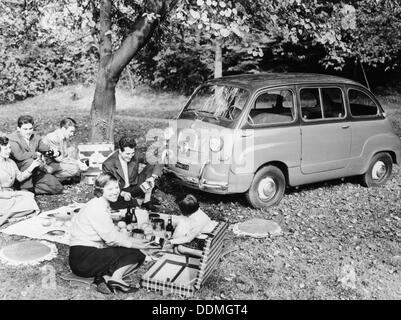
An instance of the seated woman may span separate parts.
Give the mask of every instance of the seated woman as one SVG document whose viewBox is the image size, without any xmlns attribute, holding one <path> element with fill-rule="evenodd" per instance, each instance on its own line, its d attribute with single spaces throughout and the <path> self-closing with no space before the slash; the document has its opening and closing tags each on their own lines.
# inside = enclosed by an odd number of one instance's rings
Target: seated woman
<svg viewBox="0 0 401 320">
<path fill-rule="evenodd" d="M 200 234 L 212 232 L 215 225 L 215 223 L 200 209 L 199 204 L 195 196 L 191 194 L 187 194 L 182 200 L 178 201 L 178 205 L 182 214 L 182 217 L 179 221 L 172 237 L 166 244 L 166 248 L 169 246 L 175 246 L 177 252 L 182 254 L 199 255 L 199 250 L 203 249 L 204 241 L 200 239 L 196 239 Z"/>
<path fill-rule="evenodd" d="M 34 198 L 34 194 L 28 191 L 16 191 L 12 188 L 14 184 L 15 180 L 23 181 L 30 177 L 33 170 L 41 165 L 40 160 L 34 160 L 30 166 L 25 171 L 21 172 L 13 160 L 9 159 L 11 151 L 8 137 L 0 137 L 0 226 L 4 224 L 10 217 L 21 217 L 31 213 L 40 211 L 38 206 Z"/>
<path fill-rule="evenodd" d="M 127 293 L 136 291 L 138 288 L 131 286 L 122 279 L 136 269 L 145 261 L 145 255 L 138 249 L 144 249 L 148 247 L 144 241 L 132 238 L 125 234 L 119 232 L 114 225 L 111 216 L 110 202 L 115 202 L 120 194 L 120 190 L 117 179 L 112 175 L 108 173 L 101 173 L 95 181 L 95 198 L 89 201 L 74 217 L 72 221 L 69 260 L 70 267 L 74 274 L 83 277 L 95 277 L 95 283 L 98 291 L 104 294 L 108 294 L 117 290 Z"/>
</svg>

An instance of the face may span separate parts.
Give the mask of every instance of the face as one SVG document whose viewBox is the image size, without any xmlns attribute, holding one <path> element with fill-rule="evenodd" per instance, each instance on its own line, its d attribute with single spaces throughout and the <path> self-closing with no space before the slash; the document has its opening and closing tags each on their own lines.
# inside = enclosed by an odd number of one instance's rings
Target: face
<svg viewBox="0 0 401 320">
<path fill-rule="evenodd" d="M 125 147 L 123 152 L 120 148 L 119 150 L 119 153 L 121 158 L 125 161 L 127 162 L 131 161 L 131 160 L 135 154 L 135 148 L 133 148 Z"/>
<path fill-rule="evenodd" d="M 71 138 L 75 133 L 75 127 L 73 126 L 69 126 L 71 127 L 63 128 L 62 129 L 64 132 L 64 137 L 67 139 Z"/>
<path fill-rule="evenodd" d="M 11 149 L 9 144 L 5 145 L 7 146 L 1 145 L 0 146 L 0 157 L 5 158 L 9 158 L 11 151 Z"/>
<path fill-rule="evenodd" d="M 117 181 L 110 181 L 104 186 L 103 191 L 103 197 L 110 202 L 116 202 L 118 197 L 120 193 L 120 189 Z"/>
<path fill-rule="evenodd" d="M 25 139 L 30 139 L 31 136 L 33 132 L 33 125 L 30 123 L 26 123 L 28 124 L 23 124 L 22 126 L 17 128 L 17 129 Z"/>
</svg>

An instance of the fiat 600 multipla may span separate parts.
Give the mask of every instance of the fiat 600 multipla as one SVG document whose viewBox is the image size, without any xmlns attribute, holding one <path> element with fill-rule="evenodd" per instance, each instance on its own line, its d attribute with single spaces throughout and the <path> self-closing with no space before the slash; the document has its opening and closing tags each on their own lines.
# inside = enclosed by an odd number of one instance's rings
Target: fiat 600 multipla
<svg viewBox="0 0 401 320">
<path fill-rule="evenodd" d="M 250 204 L 256 208 L 268 207 L 277 204 L 282 199 L 287 186 L 295 186 L 338 178 L 360 175 L 362 183 L 369 187 L 382 185 L 390 178 L 393 164 L 401 163 L 401 140 L 395 133 L 379 102 L 367 88 L 356 82 L 340 77 L 316 74 L 291 74 L 290 73 L 227 76 L 209 81 L 197 88 L 181 111 L 176 122 L 176 136 L 169 139 L 170 149 L 166 169 L 176 175 L 186 186 L 217 194 L 245 193 Z"/>
</svg>

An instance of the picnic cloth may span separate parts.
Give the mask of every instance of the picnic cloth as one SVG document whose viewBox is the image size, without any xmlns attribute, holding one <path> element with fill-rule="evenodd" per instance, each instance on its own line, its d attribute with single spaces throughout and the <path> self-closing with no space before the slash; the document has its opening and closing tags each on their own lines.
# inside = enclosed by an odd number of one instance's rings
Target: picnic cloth
<svg viewBox="0 0 401 320">
<path fill-rule="evenodd" d="M 252 237 L 259 238 L 267 237 L 281 234 L 282 231 L 280 227 L 276 222 L 269 220 L 256 218 L 254 219 L 248 220 L 244 222 L 234 224 L 232 229 L 234 233 L 239 236 L 248 236 Z"/>
<path fill-rule="evenodd" d="M 73 203 L 73 204 L 48 211 L 40 213 L 39 215 L 33 217 L 16 223 L 4 229 L 0 229 L 0 231 L 6 234 L 23 236 L 35 239 L 41 239 L 59 243 L 69 245 L 70 241 L 70 236 L 71 220 L 76 211 L 83 207 L 86 204 L 80 203 Z M 139 224 L 148 219 L 148 215 L 146 210 L 137 209 L 135 211 Z M 122 212 L 112 214 L 112 219 L 114 215 L 122 215 L 124 210 Z"/>
<path fill-rule="evenodd" d="M 51 243 L 45 241 L 31 240 L 26 240 L 19 242 L 15 243 L 6 246 L 0 249 L 0 261 L 9 265 L 15 266 L 24 265 L 35 265 L 47 260 L 50 260 L 57 256 L 58 251 L 55 245 Z"/>
<path fill-rule="evenodd" d="M 85 204 L 77 203 L 73 203 L 73 204 L 48 211 L 40 213 L 39 215 L 33 217 L 16 223 L 0 231 L 6 234 L 24 236 L 35 239 L 41 239 L 59 243 L 69 245 L 70 235 L 71 219 L 74 213 L 74 211 L 80 208 Z"/>
</svg>

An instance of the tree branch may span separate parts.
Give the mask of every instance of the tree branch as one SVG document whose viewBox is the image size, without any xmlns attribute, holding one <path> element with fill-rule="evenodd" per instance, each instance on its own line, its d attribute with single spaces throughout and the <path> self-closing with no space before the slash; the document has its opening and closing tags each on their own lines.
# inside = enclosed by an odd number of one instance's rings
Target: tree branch
<svg viewBox="0 0 401 320">
<path fill-rule="evenodd" d="M 99 48 L 100 58 L 101 64 L 107 64 L 110 58 L 111 58 L 112 52 L 111 28 L 111 18 L 112 0 L 101 0 L 100 7 L 100 39 Z"/>
<path fill-rule="evenodd" d="M 138 18 L 131 33 L 124 40 L 118 50 L 115 51 L 109 62 L 109 69 L 110 71 L 109 76 L 117 80 L 122 71 L 129 63 L 135 55 L 143 46 L 147 44 L 159 22 L 166 18 L 167 15 L 179 0 L 156 0 L 154 1 L 149 1 L 149 8 L 148 12 L 151 12 L 159 16 L 159 18 L 149 20 L 146 16 Z"/>
</svg>

